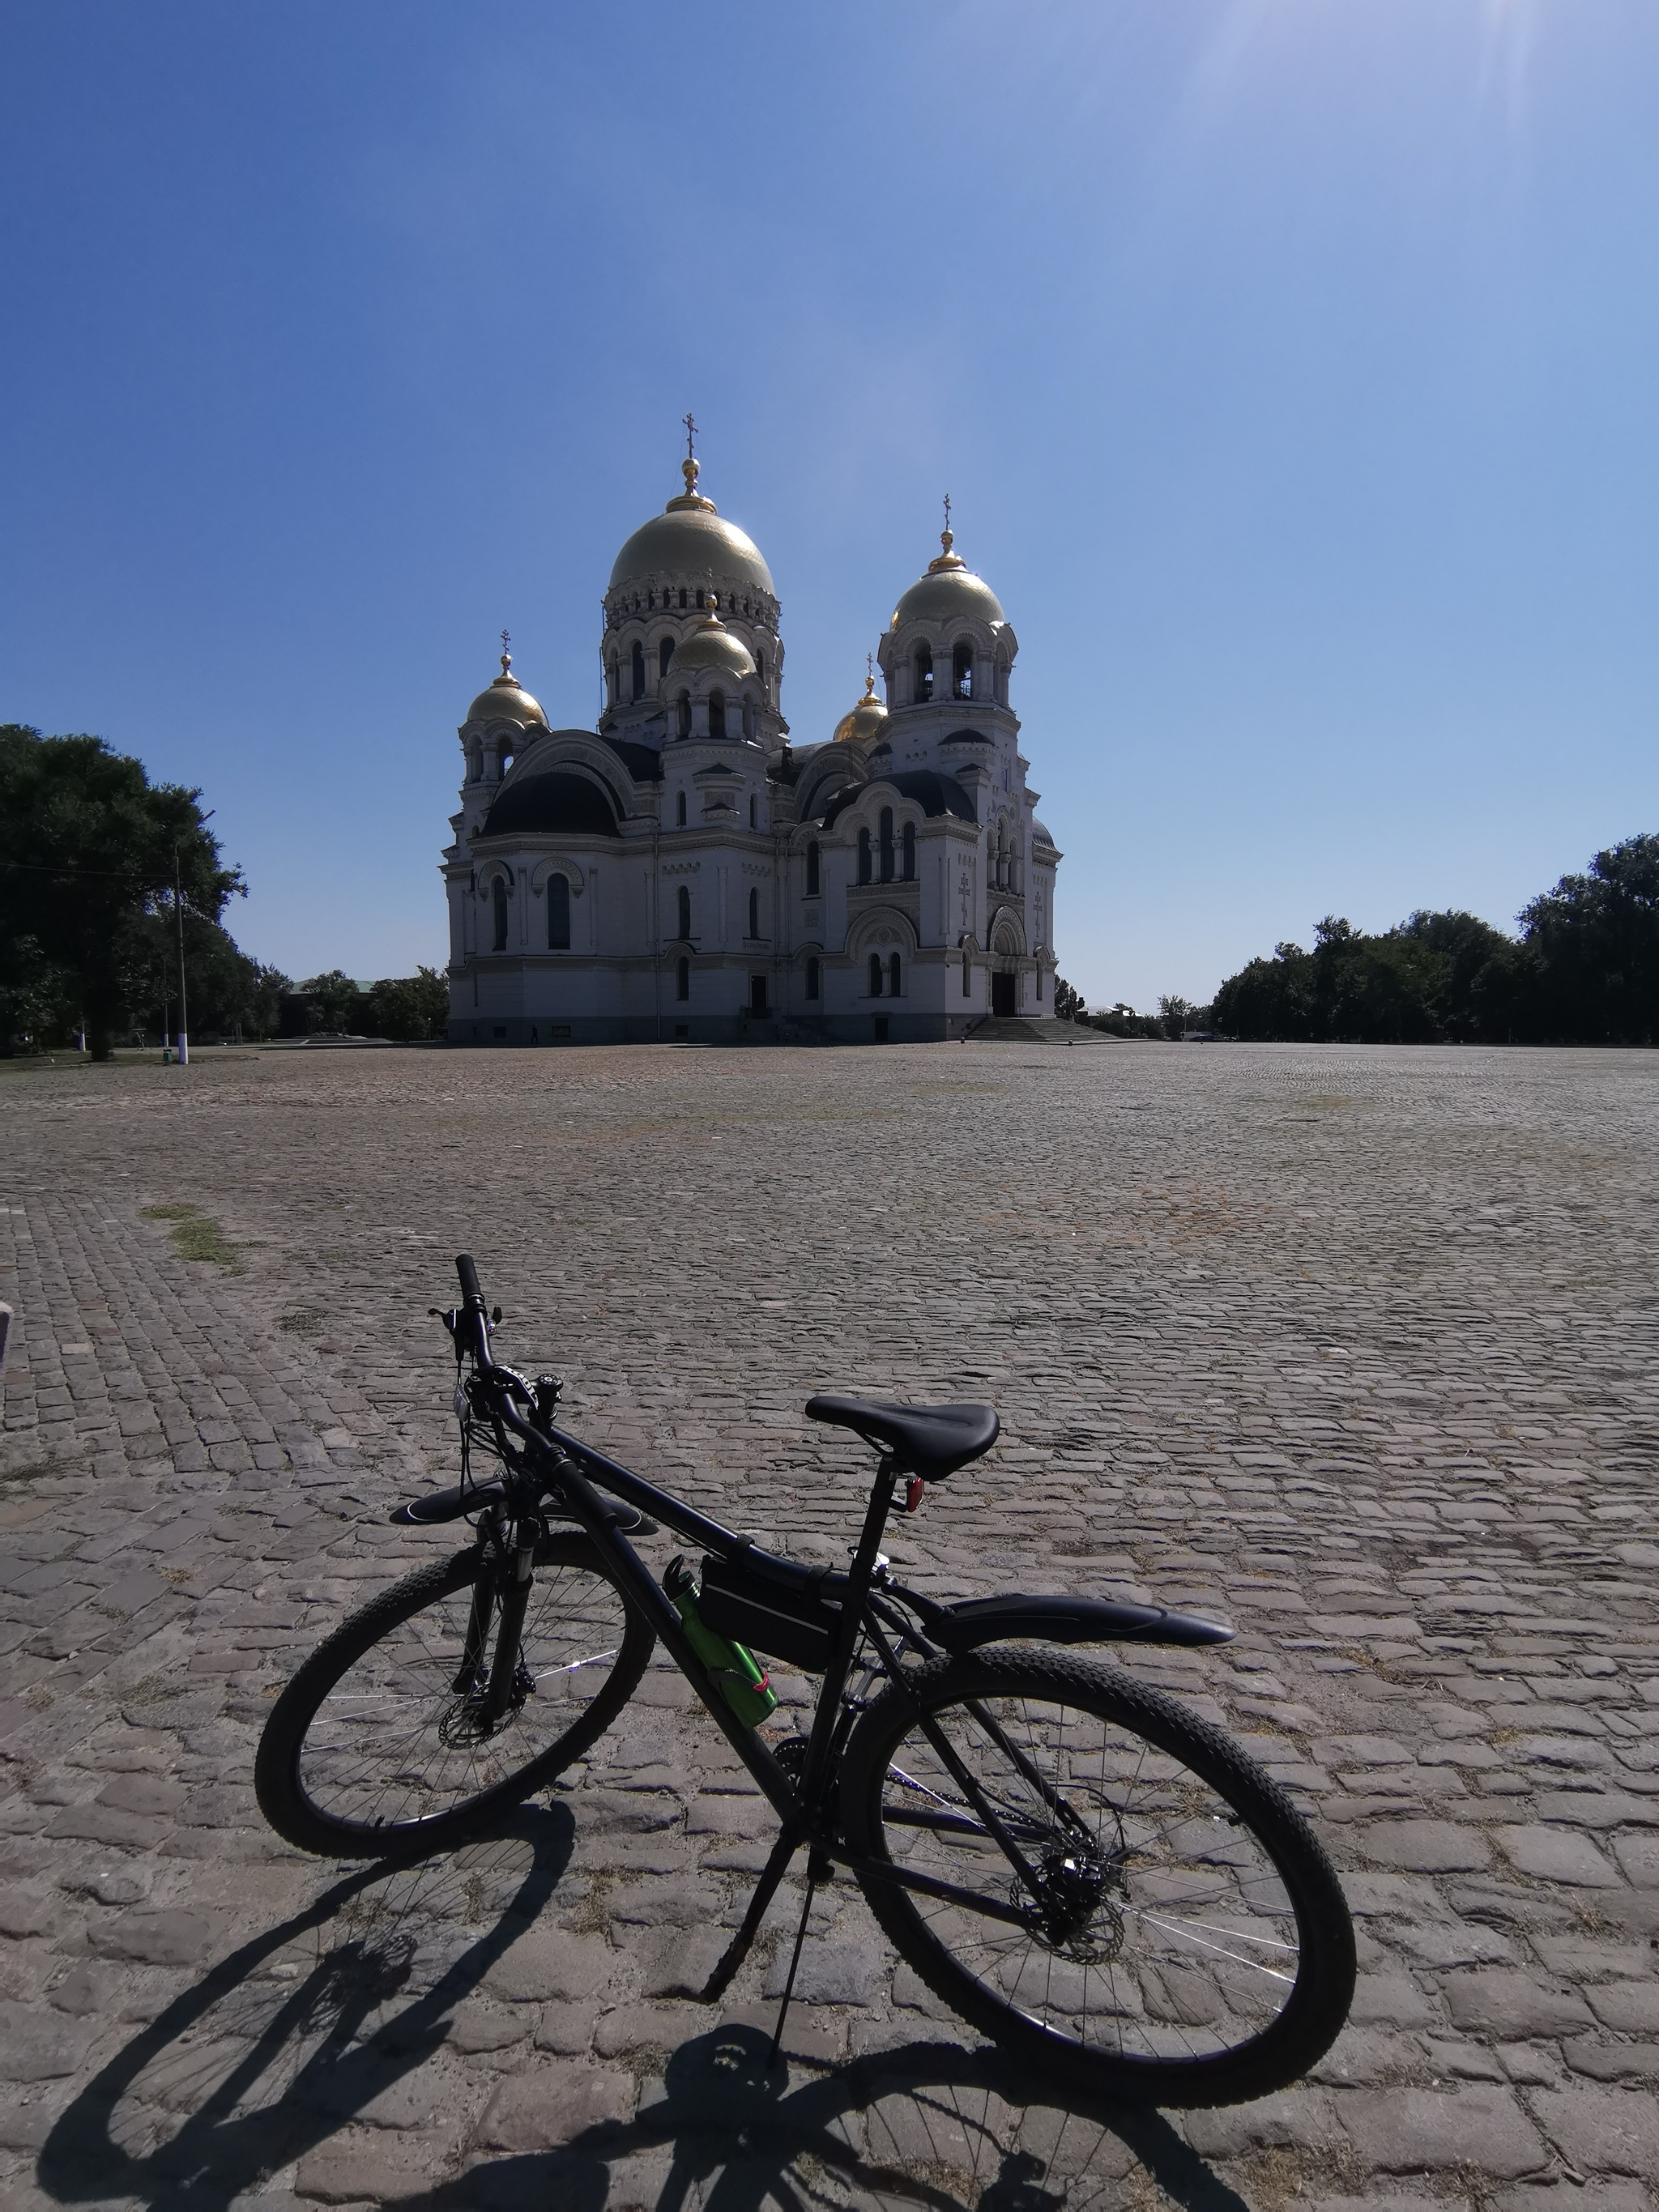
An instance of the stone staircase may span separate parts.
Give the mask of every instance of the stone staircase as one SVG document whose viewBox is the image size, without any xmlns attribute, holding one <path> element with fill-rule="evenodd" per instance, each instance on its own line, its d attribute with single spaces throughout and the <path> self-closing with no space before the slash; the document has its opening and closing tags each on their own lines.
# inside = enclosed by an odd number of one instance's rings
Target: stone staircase
<svg viewBox="0 0 1659 2212">
<path fill-rule="evenodd" d="M 1097 1045 L 1107 1042 L 1104 1032 L 1050 1017 L 988 1017 L 976 1023 L 964 1033 L 963 1042 L 1016 1042 L 1066 1046 L 1075 1044 Z"/>
</svg>

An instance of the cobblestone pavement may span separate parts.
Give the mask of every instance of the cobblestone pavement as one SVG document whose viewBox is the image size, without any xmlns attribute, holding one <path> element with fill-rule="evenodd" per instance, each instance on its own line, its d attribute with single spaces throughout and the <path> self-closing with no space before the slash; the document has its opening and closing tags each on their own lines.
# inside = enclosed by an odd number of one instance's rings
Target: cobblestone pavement
<svg viewBox="0 0 1659 2212">
<path fill-rule="evenodd" d="M 0 1291 L 19 1311 L 5 1386 L 0 1557 L 0 2201 L 6 2206 L 710 2207 L 1110 2208 L 1465 2203 L 1496 2212 L 1625 2212 L 1659 2186 L 1659 1660 L 1655 1250 L 1659 1056 L 1127 1045 L 826 1051 L 225 1054 L 191 1067 L 0 1068 Z M 813 1388 L 996 1401 L 1006 1440 L 904 1525 L 894 1557 L 939 1592 L 1073 1587 L 1217 1609 L 1243 1632 L 1224 1651 L 1127 1660 L 1225 1720 L 1317 1815 L 1359 1918 L 1363 1974 L 1352 2025 L 1310 2081 L 1251 2107 L 1113 2121 L 1030 2100 L 892 1958 L 846 1884 L 825 1896 L 792 2024 L 787 2088 L 758 2063 L 782 1963 L 773 1935 L 716 2014 L 669 1995 L 714 1953 L 764 1848 L 760 1801 L 665 1669 L 571 1783 L 492 1841 L 398 1875 L 304 1860 L 264 1831 L 251 1800 L 252 1747 L 275 1688 L 346 1606 L 450 1540 L 385 1525 L 397 1497 L 453 1469 L 439 1304 L 466 1248 L 507 1309 L 506 1356 L 565 1371 L 572 1426 L 763 1536 L 827 1559 L 849 1540 L 869 1468 L 856 1443 L 802 1421 Z M 241 1271 L 185 1260 L 147 1207 L 186 1204 L 222 1225 Z"/>
</svg>

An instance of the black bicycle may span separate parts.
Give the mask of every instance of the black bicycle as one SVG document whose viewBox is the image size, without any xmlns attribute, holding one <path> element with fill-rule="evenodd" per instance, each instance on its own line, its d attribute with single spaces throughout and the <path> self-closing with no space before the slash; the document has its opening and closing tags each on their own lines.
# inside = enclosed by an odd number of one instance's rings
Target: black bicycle
<svg viewBox="0 0 1659 2212">
<path fill-rule="evenodd" d="M 441 1316 L 455 1347 L 463 1482 L 400 1507 L 393 1519 L 421 1526 L 470 1517 L 474 1543 L 408 1576 L 342 1624 L 304 1664 L 274 1706 L 256 1759 L 256 1789 L 264 1817 L 293 1845 L 325 1856 L 386 1857 L 444 1849 L 498 1820 L 580 1756 L 619 1715 L 661 1641 L 774 1808 L 781 1832 L 742 1923 L 702 1996 L 714 2001 L 734 1976 L 796 1851 L 807 1850 L 806 1894 L 783 2002 L 787 2012 L 814 1887 L 842 1868 L 853 1875 L 892 1944 L 939 1998 L 1006 2050 L 1085 2096 L 1192 2106 L 1248 2100 L 1292 2081 L 1328 2050 L 1346 2018 L 1356 1975 L 1352 1923 L 1322 1846 L 1280 1789 L 1218 1730 L 1115 1668 L 1060 1647 L 1119 1643 L 1206 1645 L 1230 1640 L 1232 1630 L 1166 1609 L 1064 1596 L 1006 1595 L 943 1605 L 896 1581 L 878 1550 L 888 1514 L 988 1450 L 1000 1427 L 989 1407 L 909 1407 L 817 1395 L 806 1413 L 850 1429 L 881 1454 L 861 1533 L 847 1571 L 813 1568 L 770 1553 L 555 1426 L 559 1379 L 498 1364 L 474 1262 L 461 1256 L 461 1304 Z M 809 1734 L 787 1732 L 758 1655 L 823 1677 Z M 699 1568 L 678 1558 L 659 1581 L 629 1539 L 659 1534 L 660 1522 L 702 1550 Z M 480 1452 L 498 1471 L 475 1478 Z"/>
</svg>

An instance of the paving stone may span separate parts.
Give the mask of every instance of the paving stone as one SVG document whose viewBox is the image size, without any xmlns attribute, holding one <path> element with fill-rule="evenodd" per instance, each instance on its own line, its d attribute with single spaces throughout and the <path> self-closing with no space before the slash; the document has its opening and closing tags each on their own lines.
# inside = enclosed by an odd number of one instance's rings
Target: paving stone
<svg viewBox="0 0 1659 2212">
<path fill-rule="evenodd" d="M 596 2129 L 631 2119 L 636 2100 L 636 2086 L 632 2074 L 615 2068 L 554 2063 L 507 2079 L 496 2091 L 478 2127 L 476 2142 L 480 2148 L 512 2152 L 529 2152 L 558 2148 Z"/>
<path fill-rule="evenodd" d="M 1355 1836 L 1356 1845 L 1375 1863 L 1410 1871 L 1432 1873 L 1485 1868 L 1490 1862 L 1490 1848 L 1480 1832 L 1451 1822 L 1411 1819 L 1368 1822 Z"/>
<path fill-rule="evenodd" d="M 1542 2129 L 1582 2172 L 1636 2175 L 1650 2183 L 1659 2179 L 1659 2101 L 1638 2084 L 1619 2088 L 1579 2082 L 1562 2090 L 1533 2092 L 1532 2107 Z"/>
<path fill-rule="evenodd" d="M 1435 2092 L 1410 2088 L 1380 2094 L 1368 2091 L 1338 2093 L 1338 2112 L 1364 2165 L 1378 2172 L 1453 2172 L 1464 2166 L 1492 2179 L 1510 2179 L 1540 2172 L 1548 2163 L 1548 2152 L 1516 2094 L 1511 2091 L 1476 2083 L 1454 2091 Z"/>
<path fill-rule="evenodd" d="M 1645 1889 L 1659 1889 L 1659 1837 L 1621 1835 L 1613 1839 L 1613 1849 L 1615 1858 L 1627 1880 L 1638 1887 Z"/>
<path fill-rule="evenodd" d="M 446 2142 L 433 2142 L 369 2128 L 345 2128 L 332 2135 L 298 2161 L 294 2193 L 301 2199 L 336 2204 L 377 2204 L 425 2194 L 449 2162 L 450 2145 Z"/>
<path fill-rule="evenodd" d="M 42 2081 L 70 2075 L 78 2070 L 94 2039 L 95 2027 L 54 2012 L 0 2000 L 0 2078 L 13 2083 Z"/>
<path fill-rule="evenodd" d="M 1583 1996 L 1571 1988 L 1551 1985 L 1524 1973 L 1492 1967 L 1449 1974 L 1443 1985 L 1450 2017 L 1458 2028 L 1505 2038 L 1559 2034 L 1581 2030 L 1590 2025 L 1590 2016 Z"/>
<path fill-rule="evenodd" d="M 1620 1875 L 1589 1838 L 1571 1828 L 1550 1826 L 1524 1826 L 1503 1825 L 1495 1831 L 1496 1838 L 1505 1855 L 1520 1871 L 1543 1881 L 1586 1887 L 1614 1888 L 1620 1885 Z"/>
<path fill-rule="evenodd" d="M 483 1985 L 493 1994 L 514 2002 L 572 2002 L 588 1997 L 608 1984 L 617 1966 L 617 1956 L 602 1939 L 568 1935 L 559 1930 L 537 1926 L 519 1937 L 487 1971 Z"/>
</svg>

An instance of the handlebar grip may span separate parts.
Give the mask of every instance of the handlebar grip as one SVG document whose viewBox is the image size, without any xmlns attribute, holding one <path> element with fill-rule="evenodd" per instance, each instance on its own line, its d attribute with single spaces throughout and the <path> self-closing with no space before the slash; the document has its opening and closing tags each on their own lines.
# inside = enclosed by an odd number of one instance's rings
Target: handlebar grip
<svg viewBox="0 0 1659 2212">
<path fill-rule="evenodd" d="M 465 1304 L 483 1310 L 483 1298 L 475 1263 L 471 1255 L 463 1254 L 457 1256 L 456 1262 L 463 1301 Z"/>
</svg>

